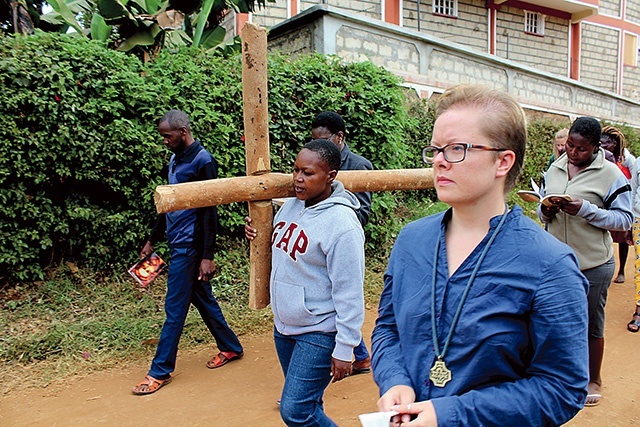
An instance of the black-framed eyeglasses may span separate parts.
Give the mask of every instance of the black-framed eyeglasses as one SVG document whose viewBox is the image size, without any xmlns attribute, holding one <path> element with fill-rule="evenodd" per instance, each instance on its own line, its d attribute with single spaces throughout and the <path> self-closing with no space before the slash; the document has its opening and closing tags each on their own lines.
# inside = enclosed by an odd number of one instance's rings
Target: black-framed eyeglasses
<svg viewBox="0 0 640 427">
<path fill-rule="evenodd" d="M 422 154 L 423 161 L 427 164 L 432 164 L 438 153 L 443 153 L 445 160 L 450 163 L 458 163 L 464 161 L 468 150 L 471 149 L 478 149 L 486 151 L 495 151 L 499 152 L 509 150 L 505 148 L 499 148 L 468 143 L 451 143 L 442 147 L 432 146 L 428 146 L 423 149 Z"/>
</svg>

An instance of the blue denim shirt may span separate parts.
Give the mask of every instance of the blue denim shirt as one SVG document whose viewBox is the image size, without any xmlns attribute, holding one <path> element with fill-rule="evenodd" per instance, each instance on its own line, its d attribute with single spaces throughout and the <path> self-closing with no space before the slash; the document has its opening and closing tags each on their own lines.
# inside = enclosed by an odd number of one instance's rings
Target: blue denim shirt
<svg viewBox="0 0 640 427">
<path fill-rule="evenodd" d="M 584 404 L 588 382 L 587 305 L 586 295 L 588 283 L 580 271 L 573 251 L 522 214 L 522 210 L 516 206 L 510 213 L 482 263 L 461 312 L 461 316 L 444 359 L 453 379 L 442 388 L 434 386 L 429 379 L 429 371 L 436 359 L 432 338 L 431 307 L 432 270 L 437 236 L 441 237 L 436 282 L 436 328 L 441 352 L 464 289 L 480 254 L 500 217 L 491 218 L 491 230 L 458 269 L 449 278 L 444 233 L 451 211 L 424 218 L 406 226 L 398 237 L 390 258 L 372 341 L 374 378 L 383 394 L 395 385 L 407 385 L 414 389 L 417 401 L 432 400 L 440 426 L 481 426 L 501 425 L 534 426 L 559 425 L 572 418 Z"/>
<path fill-rule="evenodd" d="M 217 235 L 217 207 L 206 207 L 204 208 L 180 210 L 159 215 L 158 219 L 148 240 L 155 244 L 165 231 L 170 247 L 174 248 L 181 247 L 191 247 L 197 249 L 204 259 L 213 259 Z M 172 155 L 169 163 L 168 178 L 169 184 L 175 184 L 213 179 L 217 178 L 217 163 L 210 153 L 203 147 L 199 141 L 195 140 L 183 153 Z"/>
</svg>

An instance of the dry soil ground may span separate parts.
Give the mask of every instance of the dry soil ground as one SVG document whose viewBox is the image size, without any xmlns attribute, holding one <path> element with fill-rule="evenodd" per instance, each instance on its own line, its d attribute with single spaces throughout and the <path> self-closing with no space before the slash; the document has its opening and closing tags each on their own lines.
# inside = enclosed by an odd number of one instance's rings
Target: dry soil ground
<svg viewBox="0 0 640 427">
<path fill-rule="evenodd" d="M 208 352 L 180 352 L 173 382 L 155 394 L 141 397 L 131 395 L 130 388 L 142 379 L 150 361 L 142 360 L 136 365 L 95 373 L 85 377 L 76 378 L 41 389 L 28 389 L 0 396 L 0 426 L 147 426 L 151 425 L 174 426 L 223 426 L 273 427 L 282 425 L 276 403 L 282 383 L 282 378 L 270 335 L 243 338 L 245 357 L 220 369 L 210 370 L 205 367 L 205 362 L 212 354 Z M 611 284 L 607 308 L 606 331 L 606 350 L 603 370 L 604 382 L 604 396 L 600 405 L 582 410 L 568 425 L 574 427 L 601 426 L 640 426 L 640 334 L 627 333 L 625 325 L 629 321 L 633 306 L 633 259 L 630 253 L 626 270 L 627 282 L 623 284 Z M 342 427 L 359 427 L 358 414 L 376 410 L 377 390 L 371 375 L 358 375 L 329 386 L 325 395 L 326 412 Z M 367 315 L 364 329 L 365 337 L 370 336 L 375 316 L 371 310 Z"/>
</svg>

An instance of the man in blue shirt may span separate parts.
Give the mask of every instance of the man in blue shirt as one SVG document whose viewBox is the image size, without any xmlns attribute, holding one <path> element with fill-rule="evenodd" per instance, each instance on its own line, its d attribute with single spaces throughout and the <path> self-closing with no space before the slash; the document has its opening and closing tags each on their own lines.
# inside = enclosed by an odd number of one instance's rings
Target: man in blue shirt
<svg viewBox="0 0 640 427">
<path fill-rule="evenodd" d="M 210 368 L 216 368 L 243 356 L 243 349 L 235 333 L 230 329 L 214 296 L 209 281 L 215 272 L 214 253 L 217 230 L 217 212 L 215 207 L 181 210 L 160 215 L 148 240 L 139 255 L 144 258 L 153 252 L 155 243 L 166 233 L 171 253 L 165 305 L 166 318 L 151 367 L 145 379 L 135 386 L 132 391 L 136 396 L 153 393 L 171 381 L 171 373 L 175 368 L 178 344 L 191 303 L 196 307 L 216 342 L 219 352 L 206 364 Z M 213 157 L 191 134 L 189 117 L 180 110 L 170 110 L 158 121 L 158 129 L 166 147 L 173 152 L 169 165 L 169 184 L 173 184 L 213 179 L 217 178 L 217 165 Z"/>
</svg>

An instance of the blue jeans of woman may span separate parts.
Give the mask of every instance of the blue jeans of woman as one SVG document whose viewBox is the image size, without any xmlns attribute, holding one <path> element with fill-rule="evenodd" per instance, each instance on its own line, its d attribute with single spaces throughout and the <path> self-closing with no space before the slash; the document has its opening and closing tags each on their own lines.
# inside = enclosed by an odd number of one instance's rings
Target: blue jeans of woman
<svg viewBox="0 0 640 427">
<path fill-rule="evenodd" d="M 283 335 L 274 329 L 274 336 L 275 346 L 285 379 L 281 398 L 280 411 L 281 416 L 286 425 L 290 427 L 338 427 L 324 412 L 323 403 L 324 391 L 331 381 L 331 369 L 332 353 L 335 346 L 335 333 L 324 333 L 316 332 L 289 336 Z"/>
<path fill-rule="evenodd" d="M 359 345 L 355 347 L 353 352 L 354 354 L 355 361 L 360 361 L 365 359 L 370 356 L 365 344 L 364 339 L 361 339 L 361 341 Z"/>
<path fill-rule="evenodd" d="M 202 258 L 201 253 L 193 248 L 171 248 L 171 258 L 170 262 L 165 303 L 166 320 L 163 326 L 155 356 L 152 362 L 149 375 L 157 379 L 167 379 L 175 368 L 178 346 L 190 305 L 193 304 L 199 312 L 205 324 L 213 336 L 220 351 L 231 351 L 237 353 L 242 353 L 243 349 L 236 335 L 227 324 L 220 307 L 213 295 L 210 283 L 198 280 L 199 268 Z"/>
</svg>

